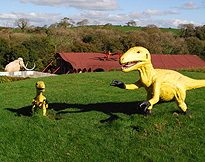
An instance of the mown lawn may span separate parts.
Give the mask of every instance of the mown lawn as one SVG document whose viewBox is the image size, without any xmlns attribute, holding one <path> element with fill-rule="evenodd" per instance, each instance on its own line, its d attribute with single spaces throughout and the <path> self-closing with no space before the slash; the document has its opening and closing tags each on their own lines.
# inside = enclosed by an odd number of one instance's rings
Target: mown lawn
<svg viewBox="0 0 205 162">
<path fill-rule="evenodd" d="M 137 72 L 124 73 L 118 71 L 114 72 L 89 73 L 64 75 L 59 76 L 25 80 L 0 84 L 0 161 L 18 162 L 39 161 L 69 161 L 73 162 L 88 161 L 112 162 L 159 161 L 204 161 L 204 123 L 205 88 L 202 88 L 188 91 L 186 101 L 190 112 L 190 116 L 184 116 L 179 109 L 175 102 L 162 103 L 155 105 L 151 116 L 145 117 L 137 106 L 139 102 L 145 100 L 146 96 L 146 91 L 142 88 L 138 90 L 129 91 L 113 87 L 109 85 L 113 79 L 121 80 L 127 83 L 135 82 L 139 77 Z M 42 110 L 35 114 L 30 114 L 31 103 L 36 94 L 35 83 L 42 79 L 46 85 L 46 90 L 44 94 L 49 101 L 49 108 L 47 111 L 48 117 L 42 117 Z M 181 72 L 184 74 L 193 78 L 205 79 L 205 73 L 189 72 Z"/>
</svg>

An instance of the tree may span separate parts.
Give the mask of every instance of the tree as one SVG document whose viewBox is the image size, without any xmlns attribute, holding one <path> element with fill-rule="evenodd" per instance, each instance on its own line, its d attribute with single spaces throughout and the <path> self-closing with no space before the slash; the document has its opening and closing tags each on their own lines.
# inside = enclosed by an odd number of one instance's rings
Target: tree
<svg viewBox="0 0 205 162">
<path fill-rule="evenodd" d="M 2 70 L 9 60 L 7 60 L 7 57 L 9 57 L 10 49 L 10 45 L 8 41 L 2 38 L 0 38 L 0 69 Z"/>
<path fill-rule="evenodd" d="M 71 47 L 71 51 L 74 52 L 96 52 L 97 51 L 97 47 L 93 44 L 81 42 L 75 42 L 73 46 Z"/>
<path fill-rule="evenodd" d="M 179 24 L 178 28 L 182 29 L 181 30 L 180 35 L 182 37 L 192 37 L 196 36 L 195 29 L 193 24 Z"/>
<path fill-rule="evenodd" d="M 196 32 L 196 37 L 200 39 L 201 40 L 205 40 L 205 25 L 201 26 L 203 27 L 197 27 L 195 28 Z"/>
<path fill-rule="evenodd" d="M 133 20 L 131 20 L 125 24 L 127 24 L 127 26 L 131 26 L 135 27 L 137 25 L 135 21 Z"/>
<path fill-rule="evenodd" d="M 86 26 L 89 22 L 89 20 L 87 19 L 85 19 L 79 22 L 77 22 L 77 25 L 80 26 Z"/>
<path fill-rule="evenodd" d="M 50 26 L 48 27 L 52 29 L 57 28 L 58 24 L 57 22 L 55 23 L 50 25 Z"/>
<path fill-rule="evenodd" d="M 150 24 L 145 27 L 142 27 L 142 31 L 144 31 L 150 34 L 155 33 L 160 33 L 161 32 L 159 28 L 155 25 L 154 24 Z"/>
<path fill-rule="evenodd" d="M 25 18 L 21 18 L 17 20 L 16 20 L 14 25 L 18 26 L 19 27 L 23 30 L 27 27 L 28 27 L 29 23 L 29 19 Z"/>
<path fill-rule="evenodd" d="M 38 65 L 38 63 L 43 63 L 45 66 L 46 67 L 51 61 L 52 60 L 55 53 L 55 46 L 51 44 L 49 38 L 47 37 L 34 36 L 36 37 L 32 37 L 32 39 L 27 40 L 23 42 L 23 46 L 28 50 L 29 54 L 29 60 L 31 64 L 35 62 L 37 63 L 36 66 L 37 68 L 35 69 L 39 70 L 44 70 L 39 68 Z M 37 61 L 40 59 L 41 59 L 41 61 Z"/>
<path fill-rule="evenodd" d="M 105 24 L 103 28 L 108 29 L 110 29 L 114 26 L 110 23 L 106 23 L 108 24 Z"/>
<path fill-rule="evenodd" d="M 155 25 L 153 24 L 149 24 L 145 27 L 150 28 L 159 28 Z"/>
<path fill-rule="evenodd" d="M 199 56 L 203 59 L 205 60 L 205 54 L 204 50 L 205 52 L 204 47 L 205 49 L 204 45 L 204 41 L 201 40 L 195 37 L 189 37 L 185 39 L 186 41 L 187 46 L 190 54 L 194 55 L 198 55 Z"/>
<path fill-rule="evenodd" d="M 29 50 L 24 47 L 26 46 L 21 45 L 17 45 L 13 47 L 11 47 L 11 51 L 9 55 L 9 58 L 7 58 L 8 62 L 6 63 L 8 63 L 17 59 L 20 57 L 21 57 L 25 60 L 23 61 L 29 61 Z"/>
<path fill-rule="evenodd" d="M 66 29 L 66 28 L 74 26 L 75 22 L 71 19 L 66 17 L 64 18 L 59 22 L 61 23 L 58 23 L 57 27 L 61 27 Z"/>
</svg>

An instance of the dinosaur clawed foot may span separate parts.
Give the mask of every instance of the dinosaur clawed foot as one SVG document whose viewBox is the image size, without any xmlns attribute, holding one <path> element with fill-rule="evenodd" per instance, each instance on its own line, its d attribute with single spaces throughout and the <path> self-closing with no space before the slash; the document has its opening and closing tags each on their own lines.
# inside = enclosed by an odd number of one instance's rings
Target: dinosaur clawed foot
<svg viewBox="0 0 205 162">
<path fill-rule="evenodd" d="M 152 113 L 152 109 L 147 109 L 145 113 L 145 116 L 150 116 Z"/>
<path fill-rule="evenodd" d="M 140 108 L 144 109 L 145 115 L 147 116 L 151 115 L 152 111 L 152 109 L 148 109 L 151 105 L 152 104 L 148 101 L 146 101 L 142 102 L 139 106 L 140 106 Z"/>
<path fill-rule="evenodd" d="M 188 109 L 186 109 L 187 110 L 183 113 L 186 115 L 190 115 L 188 114 L 190 113 Z"/>
</svg>

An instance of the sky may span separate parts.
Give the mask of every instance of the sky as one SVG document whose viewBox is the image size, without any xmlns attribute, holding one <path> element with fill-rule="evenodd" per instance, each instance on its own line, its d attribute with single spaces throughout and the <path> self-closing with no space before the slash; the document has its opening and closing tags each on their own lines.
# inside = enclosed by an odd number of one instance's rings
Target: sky
<svg viewBox="0 0 205 162">
<path fill-rule="evenodd" d="M 153 24 L 158 27 L 169 28 L 178 28 L 178 24 L 193 24 L 196 26 L 200 26 L 205 25 L 205 0 L 137 0 L 0 0 L 0 26 L 9 27 L 15 27 L 15 21 L 21 18 L 26 18 L 29 20 L 29 24 L 35 26 L 42 26 L 46 25 L 48 26 L 55 23 L 59 23 L 62 19 L 66 17 L 71 19 L 76 23 L 85 19 L 88 19 L 90 25 L 93 25 L 95 21 L 100 25 L 104 25 L 108 23 L 115 25 L 124 25 L 131 20 L 134 20 L 138 26 L 145 26 Z"/>
</svg>

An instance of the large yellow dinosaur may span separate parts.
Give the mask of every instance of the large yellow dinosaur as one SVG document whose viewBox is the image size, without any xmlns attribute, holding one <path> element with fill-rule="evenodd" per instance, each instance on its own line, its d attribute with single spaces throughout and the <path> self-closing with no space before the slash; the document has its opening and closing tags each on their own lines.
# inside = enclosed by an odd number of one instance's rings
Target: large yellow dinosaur
<svg viewBox="0 0 205 162">
<path fill-rule="evenodd" d="M 46 108 L 48 108 L 48 102 L 46 98 L 42 95 L 42 92 L 46 91 L 45 90 L 45 85 L 43 81 L 38 81 L 36 84 L 37 95 L 36 96 L 33 100 L 32 104 L 33 104 L 34 111 L 36 112 L 37 110 L 37 108 L 39 108 L 43 109 L 43 116 L 46 116 Z"/>
<path fill-rule="evenodd" d="M 122 70 L 123 72 L 127 72 L 135 70 L 138 70 L 140 75 L 140 79 L 136 82 L 132 84 L 124 84 L 123 82 L 116 80 L 112 80 L 111 86 L 115 86 L 121 88 L 127 89 L 128 90 L 132 90 L 137 89 L 141 87 L 145 87 L 147 94 L 147 101 L 140 103 L 140 107 L 145 109 L 146 115 L 150 115 L 152 112 L 153 105 L 157 103 L 159 100 L 168 101 L 175 99 L 178 106 L 186 115 L 190 113 L 185 102 L 186 94 L 186 90 L 194 89 L 196 88 L 205 87 L 205 80 L 196 80 L 185 76 L 177 72 L 172 70 L 158 69 L 154 69 L 151 62 L 151 56 L 149 52 L 146 48 L 140 47 L 134 47 L 130 49 L 124 54 L 123 54 L 119 61 L 120 64 L 123 65 Z"/>
</svg>

